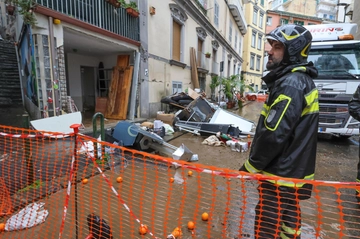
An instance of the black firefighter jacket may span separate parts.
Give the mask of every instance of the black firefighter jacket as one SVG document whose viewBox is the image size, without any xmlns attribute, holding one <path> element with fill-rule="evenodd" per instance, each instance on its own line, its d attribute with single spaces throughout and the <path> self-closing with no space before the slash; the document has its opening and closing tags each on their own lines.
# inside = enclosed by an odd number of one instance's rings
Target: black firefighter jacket
<svg viewBox="0 0 360 239">
<path fill-rule="evenodd" d="M 262 78 L 267 85 L 270 91 L 269 96 L 262 109 L 252 144 L 249 158 L 245 163 L 242 169 L 252 173 L 260 173 L 266 175 L 275 175 L 280 177 L 313 180 L 314 176 L 316 156 L 319 113 L 318 92 L 312 79 L 317 77 L 317 71 L 311 62 L 307 64 L 280 67 L 272 71 Z M 279 186 L 292 189 L 304 187 L 307 195 L 304 199 L 311 195 L 312 185 L 286 180 L 267 180 Z"/>
<path fill-rule="evenodd" d="M 359 85 L 353 95 L 353 96 L 348 105 L 349 114 L 355 119 L 359 121 L 360 121 L 360 85 Z M 357 177 L 356 181 L 359 182 L 360 182 L 360 159 L 358 163 Z M 360 158 L 360 149 L 359 151 L 359 160 Z M 358 190 L 357 191 L 359 194 L 360 192 L 359 190 Z M 360 138 L 359 141 L 360 143 Z"/>
</svg>

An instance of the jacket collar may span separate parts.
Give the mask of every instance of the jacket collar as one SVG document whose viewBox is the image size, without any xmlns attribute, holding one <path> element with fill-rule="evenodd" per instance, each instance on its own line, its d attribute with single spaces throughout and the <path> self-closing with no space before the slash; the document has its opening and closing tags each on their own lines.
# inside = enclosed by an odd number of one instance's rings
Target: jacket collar
<svg viewBox="0 0 360 239">
<path fill-rule="evenodd" d="M 279 79 L 286 74 L 290 72 L 303 72 L 309 75 L 310 77 L 315 78 L 317 77 L 318 73 L 317 69 L 313 66 L 313 62 L 309 61 L 311 62 L 306 63 L 291 65 L 286 66 L 282 65 L 273 70 L 269 72 L 266 76 L 262 77 L 262 80 L 267 84 L 268 88 L 271 88 L 275 82 L 275 81 Z"/>
</svg>

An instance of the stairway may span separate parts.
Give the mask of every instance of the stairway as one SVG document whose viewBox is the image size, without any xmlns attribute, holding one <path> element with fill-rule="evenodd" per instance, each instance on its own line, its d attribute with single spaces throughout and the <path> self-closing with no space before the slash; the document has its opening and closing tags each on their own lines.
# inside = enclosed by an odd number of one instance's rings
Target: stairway
<svg viewBox="0 0 360 239">
<path fill-rule="evenodd" d="M 19 75 L 18 67 L 15 48 L 14 43 L 8 42 L 2 39 L 0 42 L 0 107 L 5 106 L 15 107 L 19 107 L 22 103 L 21 89 Z"/>
<path fill-rule="evenodd" d="M 24 112 L 22 101 L 21 90 L 18 67 L 14 43 L 9 42 L 5 40 L 0 40 L 0 116 L 0 125 L 12 126 L 17 127 L 24 127 L 24 120 L 22 116 Z"/>
</svg>

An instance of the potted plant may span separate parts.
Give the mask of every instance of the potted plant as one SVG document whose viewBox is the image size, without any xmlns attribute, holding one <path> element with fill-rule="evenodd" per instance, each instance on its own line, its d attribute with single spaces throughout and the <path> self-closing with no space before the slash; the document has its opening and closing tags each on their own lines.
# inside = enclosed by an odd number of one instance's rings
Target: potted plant
<svg viewBox="0 0 360 239">
<path fill-rule="evenodd" d="M 205 55 L 206 58 L 210 58 L 211 57 L 211 53 L 210 52 L 206 52 Z"/>
<path fill-rule="evenodd" d="M 139 10 L 138 10 L 136 2 L 129 2 L 131 3 L 125 5 L 127 6 L 125 7 L 128 14 L 134 17 L 138 17 L 139 15 Z"/>
</svg>

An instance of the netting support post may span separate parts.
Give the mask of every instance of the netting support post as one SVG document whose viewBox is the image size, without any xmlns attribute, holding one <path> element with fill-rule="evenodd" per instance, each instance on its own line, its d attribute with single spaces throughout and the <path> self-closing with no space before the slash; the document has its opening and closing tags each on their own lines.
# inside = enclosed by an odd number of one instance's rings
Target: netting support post
<svg viewBox="0 0 360 239">
<path fill-rule="evenodd" d="M 77 173 L 78 169 L 78 162 L 77 151 L 78 139 L 79 127 L 81 127 L 81 124 L 74 124 L 70 126 L 74 131 L 74 143 L 75 141 L 74 150 L 74 159 L 75 157 L 74 166 L 74 170 L 75 186 L 75 190 L 74 194 L 75 200 L 75 215 L 76 233 L 76 239 L 80 238 L 79 237 L 79 233 L 78 216 L 78 197 L 77 193 L 78 175 Z"/>
<path fill-rule="evenodd" d="M 93 116 L 92 120 L 93 124 L 93 137 L 96 138 L 97 138 L 97 118 L 100 118 L 100 131 L 101 141 L 105 141 L 105 137 L 104 120 L 104 116 L 102 113 L 98 112 Z M 94 151 L 94 155 L 97 159 L 98 157 L 98 145 L 99 144 L 95 143 Z M 101 147 L 101 153 L 100 155 L 102 156 L 105 150 L 104 147 Z"/>
<path fill-rule="evenodd" d="M 31 139 L 29 138 L 25 138 L 24 141 L 25 157 L 26 161 L 27 175 L 27 185 L 30 185 L 34 183 L 35 181 L 34 167 L 34 163 L 32 157 L 32 151 L 31 147 L 32 147 Z"/>
<path fill-rule="evenodd" d="M 23 120 L 23 128 L 29 129 L 30 127 L 30 122 L 28 113 L 24 113 L 22 116 Z"/>
</svg>

